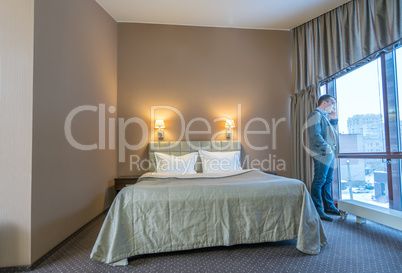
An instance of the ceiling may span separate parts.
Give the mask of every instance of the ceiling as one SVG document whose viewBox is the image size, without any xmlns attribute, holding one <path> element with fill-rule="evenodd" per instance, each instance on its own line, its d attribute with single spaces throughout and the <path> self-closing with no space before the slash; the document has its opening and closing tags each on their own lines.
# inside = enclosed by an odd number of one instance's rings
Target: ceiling
<svg viewBox="0 0 402 273">
<path fill-rule="evenodd" d="M 351 0 L 95 0 L 118 22 L 126 22 L 147 23 L 180 25 L 222 27 L 238 28 L 259 29 L 290 30 L 343 4 Z"/>
</svg>

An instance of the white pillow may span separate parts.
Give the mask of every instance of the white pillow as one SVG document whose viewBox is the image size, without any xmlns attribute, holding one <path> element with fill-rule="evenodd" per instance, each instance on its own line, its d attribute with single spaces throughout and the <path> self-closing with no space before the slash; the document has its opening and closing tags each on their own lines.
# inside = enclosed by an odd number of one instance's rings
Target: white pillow
<svg viewBox="0 0 402 273">
<path fill-rule="evenodd" d="M 155 152 L 156 164 L 156 169 L 157 173 L 176 174 L 196 174 L 195 167 L 198 155 L 197 152 L 192 153 L 182 156 L 177 156 L 171 155 Z"/>
<path fill-rule="evenodd" d="M 200 155 L 202 163 L 203 173 L 209 173 L 228 172 L 233 171 L 242 170 L 240 162 L 240 151 L 228 152 L 210 152 L 202 150 L 199 150 Z"/>
</svg>

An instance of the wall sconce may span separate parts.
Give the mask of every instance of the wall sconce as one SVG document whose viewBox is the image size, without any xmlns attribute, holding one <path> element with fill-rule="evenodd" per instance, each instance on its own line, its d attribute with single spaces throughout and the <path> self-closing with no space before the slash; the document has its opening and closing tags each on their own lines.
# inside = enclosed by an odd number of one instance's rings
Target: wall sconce
<svg viewBox="0 0 402 273">
<path fill-rule="evenodd" d="M 155 123 L 155 128 L 159 129 L 158 130 L 158 139 L 163 139 L 164 137 L 163 127 L 164 129 L 165 127 L 165 125 L 163 120 L 156 120 Z"/>
<path fill-rule="evenodd" d="M 227 128 L 226 131 L 226 138 L 231 138 L 232 132 L 232 130 L 231 129 L 235 127 L 234 121 L 232 120 L 227 119 L 226 121 L 225 128 Z"/>
</svg>

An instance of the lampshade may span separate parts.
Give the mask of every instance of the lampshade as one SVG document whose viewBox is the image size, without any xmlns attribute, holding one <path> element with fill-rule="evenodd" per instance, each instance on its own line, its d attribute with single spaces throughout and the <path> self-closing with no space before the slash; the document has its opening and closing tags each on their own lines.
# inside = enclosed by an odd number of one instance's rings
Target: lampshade
<svg viewBox="0 0 402 273">
<path fill-rule="evenodd" d="M 227 119 L 226 121 L 225 128 L 234 128 L 235 126 L 234 121 L 232 120 Z"/>
<path fill-rule="evenodd" d="M 155 123 L 155 128 L 165 128 L 165 125 L 163 120 L 156 120 Z"/>
</svg>

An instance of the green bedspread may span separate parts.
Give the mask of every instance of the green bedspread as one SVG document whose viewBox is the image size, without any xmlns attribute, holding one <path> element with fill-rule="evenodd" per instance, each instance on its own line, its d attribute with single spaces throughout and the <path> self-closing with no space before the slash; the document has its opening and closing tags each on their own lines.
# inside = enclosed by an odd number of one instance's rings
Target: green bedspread
<svg viewBox="0 0 402 273">
<path fill-rule="evenodd" d="M 296 248 L 307 254 L 318 254 L 321 247 L 328 243 L 321 222 L 305 185 L 298 180 L 267 174 L 257 170 L 245 170 L 227 174 L 167 175 L 148 173 L 141 177 L 138 183 L 124 188 L 116 197 L 106 217 L 91 254 L 92 259 L 114 265 L 126 265 L 128 257 L 141 254 L 173 251 L 216 246 L 225 246 L 248 243 L 271 242 L 297 238 Z"/>
</svg>

